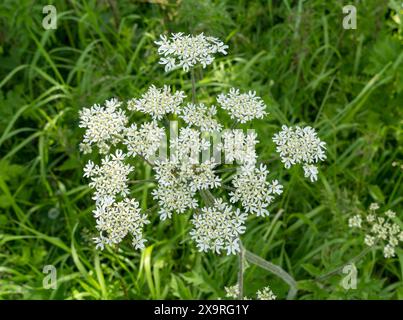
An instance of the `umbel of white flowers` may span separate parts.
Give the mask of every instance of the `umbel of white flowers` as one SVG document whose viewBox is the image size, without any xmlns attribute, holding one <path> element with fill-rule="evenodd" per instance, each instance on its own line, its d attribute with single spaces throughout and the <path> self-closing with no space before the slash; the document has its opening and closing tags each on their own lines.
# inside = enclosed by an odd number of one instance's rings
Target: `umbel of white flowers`
<svg viewBox="0 0 403 320">
<path fill-rule="evenodd" d="M 189 210 L 193 212 L 191 222 L 193 227 L 190 234 L 200 251 L 233 254 L 240 251 L 240 237 L 246 230 L 245 223 L 249 215 L 269 216 L 269 206 L 284 189 L 278 180 L 269 180 L 267 166 L 258 163 L 255 147 L 258 142 L 256 132 L 245 134 L 242 130 L 225 127 L 217 116 L 218 107 L 186 102 L 186 93 L 179 90 L 173 92 L 167 84 L 161 88 L 151 85 L 141 97 L 128 100 L 126 112 L 123 103 L 114 98 L 80 111 L 80 127 L 85 129 L 84 137 L 79 149 L 85 154 L 90 154 L 95 150 L 103 157 L 98 165 L 89 160 L 84 169 L 84 177 L 91 179 L 89 185 L 94 191 L 95 208 L 93 212 L 99 234 L 94 240 L 97 248 L 104 249 L 105 245 L 119 244 L 126 236 L 131 235 L 135 249 L 142 249 L 146 241 L 142 229 L 149 221 L 146 212 L 142 212 L 138 201 L 132 197 L 130 188 L 134 170 L 133 159 L 137 158 L 147 162 L 153 169 L 155 186 L 152 195 L 158 206 L 159 215 L 162 220 L 169 219 L 175 214 L 180 214 Z M 213 62 L 215 53 L 226 54 L 227 46 L 217 39 L 203 35 L 192 36 L 179 33 L 160 37 L 158 52 L 161 56 L 160 63 L 165 65 L 165 71 L 180 67 L 186 72 L 198 66 L 205 67 Z M 305 176 L 315 181 L 318 172 L 313 164 L 326 158 L 324 153 L 325 143 L 321 142 L 313 128 L 291 128 L 283 127 L 283 131 L 273 137 L 286 168 L 298 163 L 304 163 Z M 238 123 L 246 123 L 255 119 L 260 119 L 267 115 L 265 102 L 253 91 L 243 92 L 232 87 L 229 92 L 218 95 L 216 104 Z M 155 155 L 166 135 L 162 119 L 177 118 L 182 122 L 178 135 L 170 139 L 170 157 L 155 160 Z M 231 168 L 224 168 L 212 157 L 200 163 L 198 155 L 210 149 L 211 145 L 208 133 L 220 132 L 222 139 L 217 148 L 225 155 L 226 164 L 235 162 Z M 151 119 L 143 123 L 129 123 L 128 111 L 142 113 Z M 231 185 L 224 185 L 220 174 L 226 173 L 226 182 L 229 170 L 233 170 Z"/>
</svg>

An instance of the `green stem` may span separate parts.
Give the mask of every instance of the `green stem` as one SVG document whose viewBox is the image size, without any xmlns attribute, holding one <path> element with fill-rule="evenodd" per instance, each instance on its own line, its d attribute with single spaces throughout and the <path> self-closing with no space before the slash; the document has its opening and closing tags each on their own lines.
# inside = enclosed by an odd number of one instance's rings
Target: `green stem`
<svg viewBox="0 0 403 320">
<path fill-rule="evenodd" d="M 371 251 L 372 247 L 367 247 L 357 255 L 347 262 L 333 270 L 315 278 L 315 281 L 321 281 L 332 276 L 341 272 L 346 265 L 351 264 L 352 264 L 358 261 L 363 257 L 369 252 Z"/>
<path fill-rule="evenodd" d="M 290 288 L 287 297 L 288 300 L 293 300 L 297 292 L 297 284 L 293 277 L 285 271 L 280 267 L 266 260 L 247 250 L 245 250 L 245 258 L 250 262 L 274 274 L 280 278 L 289 285 Z"/>
</svg>

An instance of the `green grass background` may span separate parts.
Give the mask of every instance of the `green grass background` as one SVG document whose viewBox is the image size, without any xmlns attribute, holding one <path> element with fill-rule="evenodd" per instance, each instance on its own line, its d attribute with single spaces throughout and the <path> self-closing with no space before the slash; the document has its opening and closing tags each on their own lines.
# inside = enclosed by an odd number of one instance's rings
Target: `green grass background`
<svg viewBox="0 0 403 320">
<path fill-rule="evenodd" d="M 78 110 L 112 97 L 126 100 L 139 95 L 151 84 L 167 84 L 191 92 L 188 74 L 178 71 L 165 74 L 159 63 L 154 41 L 164 32 L 205 33 L 222 39 L 230 46 L 229 55 L 217 57 L 215 63 L 203 71 L 203 78 L 198 84 L 199 99 L 212 104 L 216 94 L 234 86 L 244 90 L 254 89 L 268 104 L 269 117 L 252 123 L 260 138 L 259 148 L 260 159 L 268 161 L 270 177 L 280 179 L 285 187 L 284 195 L 271 207 L 272 215 L 268 218 L 250 217 L 242 241 L 249 250 L 282 267 L 298 281 L 298 299 L 403 299 L 403 250 L 398 249 L 396 258 L 385 260 L 380 250 L 373 250 L 357 262 L 358 285 L 356 290 L 344 290 L 340 284 L 343 274 L 337 273 L 318 282 L 315 278 L 346 263 L 364 249 L 362 237 L 351 232 L 347 225 L 347 218 L 376 200 L 385 209 L 394 209 L 402 219 L 402 169 L 391 164 L 395 161 L 403 162 L 403 45 L 402 6 L 399 0 L 359 1 L 280 0 L 238 1 L 183 0 L 179 1 L 55 1 L 3 0 L 0 8 L 0 299 L 214 299 L 224 296 L 224 286 L 236 284 L 238 258 L 198 253 L 188 235 L 190 213 L 174 216 L 171 221 L 160 222 L 156 211 L 151 214 L 151 224 L 146 227 L 147 248 L 141 252 L 134 251 L 129 243 L 97 253 L 91 240 L 95 233 L 91 192 L 82 176 L 82 167 L 89 158 L 81 156 L 77 148 L 83 133 L 78 127 Z M 285 171 L 276 156 L 271 137 L 284 124 L 302 124 L 314 126 L 328 146 L 328 160 L 321 165 L 319 181 L 313 184 L 303 177 L 302 168 Z M 250 265 L 245 272 L 245 293 L 250 296 L 263 286 L 269 285 L 281 300 L 287 295 L 287 285 L 266 271 Z M 57 29 L 45 31 L 42 25 L 42 7 L 52 2 L 58 10 Z M 357 30 L 342 29 L 342 7 L 353 3 L 357 9 Z M 152 207 L 151 183 L 135 187 L 132 193 L 144 208 Z M 57 267 L 58 286 L 56 290 L 42 288 L 45 264 Z M 152 172 L 138 161 L 135 176 L 146 180 Z M 139 114 L 131 115 L 132 121 L 143 121 Z"/>
</svg>

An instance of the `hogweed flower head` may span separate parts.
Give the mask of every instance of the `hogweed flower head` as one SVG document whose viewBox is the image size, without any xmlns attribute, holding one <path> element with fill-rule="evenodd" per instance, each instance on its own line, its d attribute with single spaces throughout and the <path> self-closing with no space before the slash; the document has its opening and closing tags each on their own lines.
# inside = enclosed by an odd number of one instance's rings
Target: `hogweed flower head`
<svg viewBox="0 0 403 320">
<path fill-rule="evenodd" d="M 248 131 L 246 135 L 242 130 L 225 130 L 222 135 L 223 142 L 220 147 L 223 151 L 225 156 L 225 163 L 231 163 L 235 161 L 241 165 L 246 165 L 251 166 L 255 165 L 257 160 L 257 156 L 255 148 L 258 142 L 257 138 L 257 134 L 253 131 Z"/>
<path fill-rule="evenodd" d="M 203 33 L 195 36 L 189 35 L 185 35 L 182 33 L 172 33 L 169 38 L 165 35 L 161 35 L 159 41 L 154 42 L 159 46 L 158 51 L 161 57 L 159 63 L 165 66 L 165 71 L 167 72 L 176 68 L 182 68 L 186 73 L 191 68 L 199 64 L 204 68 L 209 65 L 214 61 L 214 56 L 216 53 L 227 54 L 226 50 L 229 47 L 216 38 L 204 35 Z"/>
<path fill-rule="evenodd" d="M 224 288 L 226 293 L 225 297 L 233 299 L 237 299 L 239 295 L 239 288 L 238 284 L 228 287 L 226 287 Z"/>
<path fill-rule="evenodd" d="M 302 128 L 298 126 L 294 127 L 288 127 L 283 125 L 281 131 L 273 136 L 273 140 L 277 145 L 276 151 L 280 154 L 281 160 L 284 164 L 285 168 L 289 169 L 292 165 L 299 164 L 303 164 L 304 175 L 313 182 L 317 180 L 318 170 L 314 164 L 326 159 L 325 151 L 326 147 L 326 143 L 320 140 L 317 136 L 316 130 L 309 126 Z"/>
<path fill-rule="evenodd" d="M 115 99 L 107 100 L 103 106 L 95 105 L 80 112 L 80 127 L 85 128 L 84 138 L 80 148 L 83 153 L 90 153 L 94 145 L 103 156 L 99 164 L 89 160 L 84 169 L 84 176 L 90 180 L 89 185 L 94 191 L 95 208 L 93 212 L 100 235 L 94 239 L 97 247 L 103 249 L 105 245 L 113 245 L 122 241 L 128 234 L 132 234 L 132 244 L 137 250 L 144 247 L 143 227 L 149 222 L 136 200 L 131 198 L 129 177 L 134 170 L 133 162 L 135 158 L 145 161 L 152 169 L 156 185 L 151 194 L 158 207 L 158 213 L 161 220 L 170 219 L 173 214 L 181 214 L 190 211 L 194 212 L 191 220 L 193 227 L 189 236 L 195 241 L 199 251 L 234 254 L 240 251 L 240 236 L 246 231 L 245 223 L 249 214 L 260 216 L 269 216 L 269 208 L 276 196 L 282 194 L 283 188 L 278 180 L 268 180 L 268 171 L 265 165 L 257 165 L 258 157 L 255 147 L 258 142 L 257 135 L 253 130 L 246 132 L 234 128 L 236 124 L 262 118 L 267 114 L 265 102 L 252 91 L 242 93 L 233 87 L 228 93 L 218 95 L 217 102 L 235 121 L 231 129 L 226 129 L 217 117 L 217 111 L 214 105 L 208 106 L 201 102 L 196 104 L 185 101 L 185 93 L 177 89 L 174 93 L 168 85 L 158 88 L 152 84 L 141 97 L 129 99 L 126 110 L 140 112 L 151 117 L 151 121 L 129 124 L 129 118 L 121 107 L 123 103 Z M 225 54 L 228 47 L 219 40 L 202 34 L 193 36 L 176 33 L 169 37 L 161 36 L 158 52 L 167 71 L 179 67 L 187 71 L 200 64 L 205 67 L 213 62 L 215 53 Z M 316 162 L 324 159 L 324 144 L 316 137 L 316 133 L 311 127 L 291 129 L 282 127 L 286 132 L 281 132 L 274 138 L 282 157 L 287 158 L 286 165 L 303 163 L 305 175 L 315 181 L 317 174 Z M 167 138 L 165 123 L 160 120 L 178 119 L 170 123 L 169 146 L 165 145 Z M 226 165 L 233 165 L 229 168 L 221 168 L 221 151 L 225 156 Z M 230 189 L 223 198 L 216 198 L 217 189 L 222 193 L 223 189 Z M 259 297 L 271 297 L 270 292 L 264 289 L 260 292 Z M 232 186 L 222 185 L 224 179 L 232 182 Z M 218 174 L 229 169 L 230 176 Z M 217 145 L 212 144 L 217 138 L 222 139 Z M 209 156 L 212 148 L 215 156 Z M 160 157 L 154 157 L 159 149 Z M 389 243 L 394 246 L 396 240 Z"/>
</svg>

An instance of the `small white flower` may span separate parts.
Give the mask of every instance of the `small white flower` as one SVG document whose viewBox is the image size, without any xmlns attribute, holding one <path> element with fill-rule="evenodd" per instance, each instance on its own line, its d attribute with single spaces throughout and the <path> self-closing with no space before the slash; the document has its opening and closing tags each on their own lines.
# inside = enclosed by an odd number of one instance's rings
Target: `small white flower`
<svg viewBox="0 0 403 320">
<path fill-rule="evenodd" d="M 279 184 L 278 180 L 272 180 L 268 185 L 268 189 L 270 193 L 279 195 L 282 194 L 283 190 L 283 186 Z"/>
<path fill-rule="evenodd" d="M 239 295 L 239 287 L 236 283 L 236 285 L 224 288 L 226 292 L 226 297 L 228 298 L 237 299 Z"/>
<path fill-rule="evenodd" d="M 163 185 L 159 184 L 158 188 L 152 191 L 153 198 L 157 200 L 160 207 L 159 213 L 161 220 L 164 220 L 172 217 L 172 212 L 181 213 L 185 212 L 188 208 L 196 208 L 198 205 L 196 199 L 194 199 L 195 194 L 186 184 L 177 182 L 167 185 Z"/>
<path fill-rule="evenodd" d="M 239 89 L 231 88 L 228 94 L 220 94 L 217 98 L 218 103 L 220 104 L 223 109 L 227 111 L 230 115 L 231 119 L 236 119 L 241 123 L 245 123 L 253 119 L 262 119 L 267 113 L 265 112 L 266 106 L 261 98 L 257 96 L 255 91 L 250 91 L 247 93 L 240 94 Z"/>
<path fill-rule="evenodd" d="M 201 153 L 206 150 L 209 150 L 210 146 L 210 141 L 206 138 L 201 136 L 201 132 L 195 129 L 187 127 L 184 128 L 182 127 L 179 132 L 179 136 L 173 139 L 170 139 L 170 144 L 171 158 L 183 162 L 189 162 L 193 164 L 198 164 Z"/>
<path fill-rule="evenodd" d="M 385 214 L 387 217 L 393 219 L 391 218 L 395 218 L 396 214 L 395 212 L 391 210 L 387 210 L 385 213 Z"/>
<path fill-rule="evenodd" d="M 130 110 L 139 111 L 151 115 L 153 119 L 160 120 L 162 119 L 164 115 L 171 113 L 181 113 L 181 104 L 186 96 L 183 91 L 177 91 L 172 94 L 170 87 L 166 85 L 162 88 L 158 88 L 153 85 L 151 85 L 147 92 L 143 94 L 140 99 L 132 99 L 128 101 L 128 109 Z"/>
<path fill-rule="evenodd" d="M 304 176 L 304 177 L 308 178 L 313 182 L 317 181 L 318 171 L 317 167 L 315 165 L 311 165 L 305 164 L 304 166 L 303 164 Z"/>
<path fill-rule="evenodd" d="M 228 46 L 223 44 L 219 39 L 206 36 L 202 33 L 196 36 L 186 35 L 182 33 L 172 33 L 169 39 L 166 35 L 160 35 L 160 40 L 155 42 L 159 47 L 158 52 L 161 57 L 159 63 L 165 66 L 165 71 L 167 72 L 176 68 L 182 67 L 185 72 L 187 72 L 196 65 L 201 64 L 204 68 L 212 63 L 214 59 L 214 54 L 218 53 L 227 54 L 226 50 Z"/>
<path fill-rule="evenodd" d="M 378 203 L 371 203 L 369 209 L 369 210 L 374 211 L 378 210 L 380 208 Z"/>
<path fill-rule="evenodd" d="M 374 214 L 369 214 L 366 218 L 367 222 L 370 222 L 368 223 L 374 222 L 376 218 Z"/>
<path fill-rule="evenodd" d="M 395 248 L 389 244 L 387 244 L 384 248 L 383 253 L 384 251 L 384 257 L 386 258 L 390 258 L 395 256 Z"/>
<path fill-rule="evenodd" d="M 364 243 L 368 246 L 373 246 L 375 243 L 375 238 L 373 236 L 367 235 L 366 234 L 364 241 Z"/>
<path fill-rule="evenodd" d="M 88 178 L 92 176 L 94 172 L 93 170 L 94 168 L 94 162 L 90 160 L 89 160 L 84 169 L 84 174 L 83 176 Z"/>
</svg>

